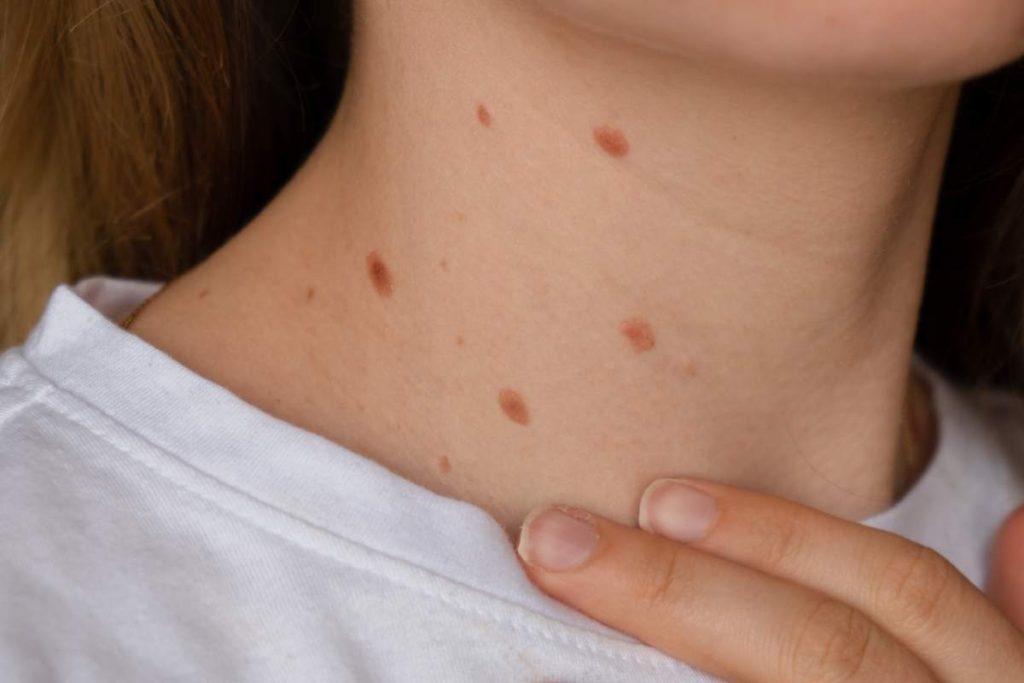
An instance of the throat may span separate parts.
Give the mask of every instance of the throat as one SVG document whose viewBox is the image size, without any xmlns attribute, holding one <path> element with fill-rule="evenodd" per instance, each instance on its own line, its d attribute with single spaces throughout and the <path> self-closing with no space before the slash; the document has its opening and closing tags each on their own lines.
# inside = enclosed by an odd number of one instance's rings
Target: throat
<svg viewBox="0 0 1024 683">
<path fill-rule="evenodd" d="M 481 23 L 479 36 L 454 35 L 446 22 L 366 21 L 343 103 L 326 137 L 294 180 L 246 229 L 205 263 L 170 285 L 134 322 L 133 331 L 271 414 L 326 436 L 437 492 L 478 504 L 512 530 L 533 506 L 554 502 L 578 505 L 630 524 L 645 485 L 658 476 L 697 476 L 780 495 L 847 517 L 866 517 L 886 507 L 909 480 L 897 467 L 914 332 L 937 191 L 957 97 L 951 88 L 909 93 L 801 89 L 706 72 L 630 46 L 618 46 L 519 15 L 506 21 Z M 494 45 L 519 44 L 496 59 Z M 426 47 L 455 44 L 456 52 Z"/>
</svg>

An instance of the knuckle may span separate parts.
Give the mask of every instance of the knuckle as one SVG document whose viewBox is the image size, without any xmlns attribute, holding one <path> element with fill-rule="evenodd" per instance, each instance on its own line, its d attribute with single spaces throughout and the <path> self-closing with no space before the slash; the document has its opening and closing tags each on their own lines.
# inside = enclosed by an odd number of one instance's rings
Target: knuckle
<svg viewBox="0 0 1024 683">
<path fill-rule="evenodd" d="M 666 604 L 678 604 L 686 601 L 692 582 L 687 574 L 681 551 L 674 548 L 659 549 L 646 558 L 643 564 L 645 570 L 639 573 L 640 578 L 637 598 L 643 605 L 655 609 Z"/>
<path fill-rule="evenodd" d="M 762 516 L 757 520 L 753 535 L 756 545 L 753 550 L 759 564 L 765 569 L 770 572 L 792 564 L 799 555 L 803 528 L 796 514 L 789 512 Z"/>
<path fill-rule="evenodd" d="M 839 601 L 829 598 L 822 598 L 806 616 L 800 620 L 796 637 L 792 639 L 788 668 L 792 673 L 787 680 L 829 683 L 843 683 L 854 680 L 863 674 L 866 662 L 873 643 L 879 636 L 878 627 L 869 619 L 857 610 Z"/>
<path fill-rule="evenodd" d="M 915 545 L 892 554 L 878 581 L 875 598 L 879 608 L 892 615 L 904 630 L 928 634 L 941 625 L 944 606 L 957 585 L 957 571 L 949 562 L 935 551 L 923 546 Z"/>
</svg>

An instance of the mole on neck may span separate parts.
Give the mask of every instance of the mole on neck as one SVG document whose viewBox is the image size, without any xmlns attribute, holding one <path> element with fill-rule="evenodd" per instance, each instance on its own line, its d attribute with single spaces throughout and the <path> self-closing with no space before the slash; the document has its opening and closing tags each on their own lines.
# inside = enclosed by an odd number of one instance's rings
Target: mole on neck
<svg viewBox="0 0 1024 683">
<path fill-rule="evenodd" d="M 286 190 L 233 241 L 179 281 L 139 321 L 137 333 L 264 410 L 335 440 L 426 487 L 479 504 L 510 528 L 537 504 L 561 501 L 631 522 L 643 486 L 659 476 L 698 476 L 783 495 L 850 518 L 876 513 L 891 501 L 912 342 L 936 193 L 956 100 L 955 89 L 878 90 L 832 89 L 709 70 L 580 29 L 515 3 L 456 3 L 444 21 L 400 4 L 370 3 L 342 106 L 321 144 Z M 206 287 L 218 296 L 195 297 Z"/>
</svg>

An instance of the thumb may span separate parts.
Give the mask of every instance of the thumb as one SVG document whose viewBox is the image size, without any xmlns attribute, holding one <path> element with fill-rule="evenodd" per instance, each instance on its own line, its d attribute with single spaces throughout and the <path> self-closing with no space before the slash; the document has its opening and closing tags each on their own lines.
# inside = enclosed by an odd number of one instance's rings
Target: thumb
<svg viewBox="0 0 1024 683">
<path fill-rule="evenodd" d="M 994 544 L 990 572 L 988 591 L 992 599 L 1003 612 L 1019 629 L 1024 630 L 1024 505 L 1007 518 L 997 536 Z"/>
</svg>

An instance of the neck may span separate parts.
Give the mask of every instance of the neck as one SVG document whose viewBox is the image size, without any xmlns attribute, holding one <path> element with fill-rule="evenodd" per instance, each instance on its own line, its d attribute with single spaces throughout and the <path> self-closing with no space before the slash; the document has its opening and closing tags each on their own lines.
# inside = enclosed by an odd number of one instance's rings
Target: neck
<svg viewBox="0 0 1024 683">
<path fill-rule="evenodd" d="M 208 261 L 173 284 L 135 324 L 138 334 L 266 411 L 325 435 L 440 493 L 475 502 L 510 529 L 536 504 L 564 501 L 630 522 L 643 487 L 656 476 L 694 475 L 781 495 L 851 518 L 869 515 L 890 504 L 914 332 L 934 208 L 955 102 L 955 87 L 902 91 L 774 82 L 753 74 L 719 71 L 571 27 L 524 4 L 452 0 L 442 18 L 419 3 L 364 2 L 346 96 L 330 130 L 298 176 L 257 219 Z"/>
</svg>

